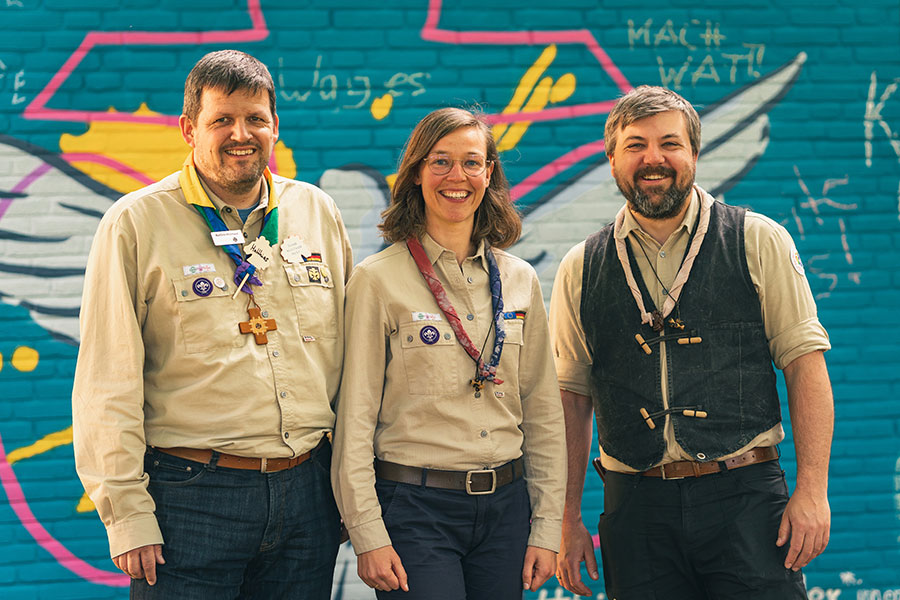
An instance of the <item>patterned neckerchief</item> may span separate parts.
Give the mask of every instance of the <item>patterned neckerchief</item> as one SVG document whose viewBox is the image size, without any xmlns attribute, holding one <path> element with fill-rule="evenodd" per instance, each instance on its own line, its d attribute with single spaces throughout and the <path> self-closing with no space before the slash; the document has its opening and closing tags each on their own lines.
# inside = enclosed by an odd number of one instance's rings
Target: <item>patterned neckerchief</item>
<svg viewBox="0 0 900 600">
<path fill-rule="evenodd" d="M 411 237 L 406 242 L 408 249 L 441 310 L 451 327 L 459 343 L 476 363 L 477 367 L 476 376 L 471 382 L 476 391 L 480 391 L 485 380 L 491 381 L 497 384 L 503 384 L 502 380 L 496 377 L 496 371 L 499 363 L 506 334 L 503 325 L 503 310 L 502 287 L 499 269 L 491 249 L 486 243 L 484 253 L 488 266 L 492 303 L 495 341 L 489 364 L 484 363 L 481 352 L 474 344 L 463 327 L 460 318 L 453 307 L 424 250 L 418 239 Z"/>
<path fill-rule="evenodd" d="M 228 229 L 221 217 L 218 210 L 209 198 L 202 186 L 193 161 L 192 152 L 185 160 L 179 180 L 187 202 L 199 212 L 212 232 L 227 231 Z M 267 166 L 264 171 L 265 180 L 268 187 L 268 200 L 260 237 L 264 237 L 273 246 L 278 243 L 278 201 L 270 171 Z M 249 294 L 253 294 L 251 284 L 261 286 L 262 282 L 254 274 L 256 267 L 243 258 L 240 247 L 235 244 L 228 244 L 220 247 L 229 256 L 236 266 L 234 282 L 239 285 L 247 272 L 251 275 L 241 290 Z"/>
</svg>

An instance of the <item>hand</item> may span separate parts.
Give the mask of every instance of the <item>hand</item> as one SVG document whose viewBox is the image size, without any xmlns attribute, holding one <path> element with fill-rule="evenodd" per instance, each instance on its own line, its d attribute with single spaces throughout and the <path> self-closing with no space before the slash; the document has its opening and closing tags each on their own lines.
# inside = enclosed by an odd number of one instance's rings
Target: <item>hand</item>
<svg viewBox="0 0 900 600">
<path fill-rule="evenodd" d="M 404 591 L 409 591 L 407 576 L 400 559 L 393 547 L 389 545 L 363 553 L 358 556 L 358 575 L 364 582 L 375 590 L 390 591 L 400 588 Z"/>
<path fill-rule="evenodd" d="M 798 487 L 787 504 L 780 524 L 776 545 L 781 547 L 790 539 L 790 544 L 784 567 L 796 571 L 805 566 L 814 558 L 823 552 L 829 542 L 830 530 L 830 509 L 826 495 L 807 493 Z"/>
<path fill-rule="evenodd" d="M 556 576 L 562 586 L 567 590 L 575 594 L 583 596 L 592 596 L 592 591 L 581 581 L 581 565 L 583 561 L 592 580 L 599 580 L 599 575 L 591 537 L 580 518 L 573 523 L 563 523 L 562 538 Z"/>
<path fill-rule="evenodd" d="M 555 572 L 557 563 L 557 557 L 556 553 L 550 550 L 534 546 L 528 546 L 526 551 L 522 575 L 523 579 L 523 588 L 526 590 L 536 590 L 544 584 Z"/>
<path fill-rule="evenodd" d="M 153 585 L 157 582 L 156 573 L 156 564 L 166 564 L 162 554 L 162 547 L 159 543 L 136 548 L 117 556 L 112 559 L 116 567 L 118 568 L 133 579 L 141 579 L 146 578 L 149 585 Z"/>
</svg>

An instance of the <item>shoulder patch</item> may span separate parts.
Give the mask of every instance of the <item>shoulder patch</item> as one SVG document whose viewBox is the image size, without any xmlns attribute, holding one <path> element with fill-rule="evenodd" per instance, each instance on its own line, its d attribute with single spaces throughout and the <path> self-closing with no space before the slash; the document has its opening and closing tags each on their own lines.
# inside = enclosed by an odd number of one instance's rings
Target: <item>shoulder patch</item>
<svg viewBox="0 0 900 600">
<path fill-rule="evenodd" d="M 793 267 L 801 276 L 805 276 L 805 270 L 801 260 L 799 253 L 794 244 L 792 244 L 790 251 L 790 262 Z"/>
</svg>

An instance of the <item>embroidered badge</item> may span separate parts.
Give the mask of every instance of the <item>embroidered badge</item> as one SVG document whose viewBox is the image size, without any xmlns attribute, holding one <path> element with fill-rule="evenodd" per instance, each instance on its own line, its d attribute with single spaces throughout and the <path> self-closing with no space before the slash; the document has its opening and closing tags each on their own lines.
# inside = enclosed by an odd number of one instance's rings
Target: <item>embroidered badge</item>
<svg viewBox="0 0 900 600">
<path fill-rule="evenodd" d="M 183 272 L 184 276 L 187 276 L 217 271 L 216 270 L 214 264 L 210 263 L 201 263 L 203 264 L 187 265 L 183 266 Z"/>
<path fill-rule="evenodd" d="M 424 327 L 420 331 L 420 338 L 424 344 L 432 345 L 439 341 L 440 335 L 438 331 L 434 326 L 429 325 Z"/>
<path fill-rule="evenodd" d="M 503 320 L 520 320 L 525 321 L 526 311 L 511 311 L 509 312 L 503 312 Z"/>
<path fill-rule="evenodd" d="M 213 289 L 213 286 L 209 279 L 202 277 L 195 279 L 192 285 L 192 288 L 195 294 L 202 297 L 206 297 L 209 296 Z"/>
<path fill-rule="evenodd" d="M 322 275 L 319 267 L 315 266 L 307 266 L 306 268 L 308 273 L 309 281 L 313 283 L 321 283 L 322 279 Z"/>
<path fill-rule="evenodd" d="M 412 312 L 412 321 L 441 321 L 442 319 L 441 315 L 432 313 L 422 312 Z"/>
<path fill-rule="evenodd" d="M 805 269 L 800 258 L 799 252 L 797 251 L 796 246 L 792 244 L 790 252 L 790 262 L 793 267 L 801 276 L 805 275 Z"/>
<path fill-rule="evenodd" d="M 322 262 L 322 258 L 320 253 L 310 253 L 306 258 L 307 262 Z"/>
</svg>

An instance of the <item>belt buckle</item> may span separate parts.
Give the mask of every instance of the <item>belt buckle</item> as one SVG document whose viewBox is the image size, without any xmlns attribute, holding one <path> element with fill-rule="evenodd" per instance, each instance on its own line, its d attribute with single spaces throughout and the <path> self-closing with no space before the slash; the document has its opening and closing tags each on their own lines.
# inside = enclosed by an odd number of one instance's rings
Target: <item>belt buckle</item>
<svg viewBox="0 0 900 600">
<path fill-rule="evenodd" d="M 485 469 L 483 470 L 471 470 L 466 473 L 465 488 L 468 495 L 486 495 L 494 493 L 496 489 L 497 477 L 496 470 L 492 469 Z M 491 486 L 489 490 L 481 491 L 472 491 L 472 479 L 473 475 L 488 474 L 486 473 L 491 473 Z"/>
<path fill-rule="evenodd" d="M 667 476 L 665 467 L 667 466 L 664 464 L 660 466 L 661 474 L 663 480 L 676 480 L 685 479 L 685 476 Z"/>
</svg>

